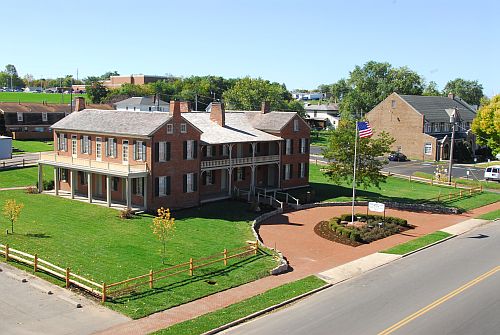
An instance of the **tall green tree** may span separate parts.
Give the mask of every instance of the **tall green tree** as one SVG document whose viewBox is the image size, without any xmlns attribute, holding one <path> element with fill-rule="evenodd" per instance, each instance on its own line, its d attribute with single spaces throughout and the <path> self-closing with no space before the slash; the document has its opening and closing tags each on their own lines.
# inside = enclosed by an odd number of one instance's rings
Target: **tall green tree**
<svg viewBox="0 0 500 335">
<path fill-rule="evenodd" d="M 330 180 L 336 184 L 340 184 L 344 182 L 352 183 L 353 177 L 354 155 L 356 124 L 353 120 L 342 119 L 338 128 L 332 131 L 327 147 L 323 150 L 323 154 L 330 162 L 325 169 L 325 174 Z M 394 139 L 384 132 L 377 135 L 377 137 L 365 138 L 358 138 L 357 149 L 356 185 L 367 187 L 373 185 L 379 187 L 380 183 L 385 181 L 386 177 L 380 173 L 383 165 L 387 164 L 387 160 L 376 159 L 390 152 L 390 146 L 394 143 Z"/>
<path fill-rule="evenodd" d="M 461 78 L 456 78 L 456 79 L 449 81 L 445 86 L 443 93 L 445 95 L 452 93 L 458 96 L 470 104 L 480 106 L 481 98 L 484 96 L 483 91 L 483 86 L 476 81 L 465 80 Z"/>
<path fill-rule="evenodd" d="M 438 89 L 436 82 L 432 81 L 430 81 L 425 88 L 422 94 L 422 95 L 427 96 L 440 96 L 441 94 L 441 93 Z"/>
<path fill-rule="evenodd" d="M 102 103 L 106 98 L 109 92 L 107 88 L 103 86 L 103 85 L 100 81 L 96 80 L 95 81 L 87 83 L 86 88 L 87 95 L 88 95 L 92 103 Z"/>
<path fill-rule="evenodd" d="M 490 102 L 480 108 L 472 124 L 472 132 L 477 135 L 477 141 L 479 144 L 486 145 L 491 149 L 493 154 L 495 155 L 500 153 L 500 95 L 497 95 L 492 98 Z"/>
</svg>

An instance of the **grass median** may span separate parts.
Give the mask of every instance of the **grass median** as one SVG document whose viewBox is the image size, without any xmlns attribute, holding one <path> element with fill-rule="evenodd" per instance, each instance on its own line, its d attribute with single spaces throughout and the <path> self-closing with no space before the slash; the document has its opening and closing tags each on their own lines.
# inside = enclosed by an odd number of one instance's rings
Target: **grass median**
<svg viewBox="0 0 500 335">
<path fill-rule="evenodd" d="M 495 210 L 481 215 L 477 217 L 478 219 L 491 220 L 495 220 L 500 218 L 500 210 Z"/>
<path fill-rule="evenodd" d="M 325 285 L 324 281 L 314 276 L 310 276 L 303 279 L 277 287 L 258 295 L 234 304 L 222 309 L 202 315 L 194 319 L 179 323 L 155 333 L 155 335 L 166 335 L 170 334 L 181 335 L 188 335 L 201 334 L 269 307 L 280 303 Z"/>
<path fill-rule="evenodd" d="M 407 242 L 398 245 L 386 250 L 380 252 L 391 254 L 403 255 L 421 248 L 451 236 L 451 234 L 444 232 L 440 231 L 436 231 L 436 232 L 429 234 Z"/>
</svg>

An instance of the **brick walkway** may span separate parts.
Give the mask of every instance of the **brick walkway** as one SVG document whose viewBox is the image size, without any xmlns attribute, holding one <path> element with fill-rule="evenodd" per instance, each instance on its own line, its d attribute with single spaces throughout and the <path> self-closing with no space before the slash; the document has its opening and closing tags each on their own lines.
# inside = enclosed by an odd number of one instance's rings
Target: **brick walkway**
<svg viewBox="0 0 500 335">
<path fill-rule="evenodd" d="M 271 247 L 275 245 L 287 258 L 294 270 L 278 276 L 271 276 L 191 302 L 186 304 L 111 328 L 97 334 L 146 334 L 227 306 L 266 291 L 272 288 L 337 266 L 429 233 L 496 209 L 500 209 L 500 203 L 495 203 L 469 212 L 461 215 L 448 215 L 407 212 L 396 210 L 388 210 L 385 215 L 405 218 L 416 227 L 415 229 L 358 247 L 351 247 L 328 241 L 319 237 L 313 232 L 313 228 L 317 222 L 341 214 L 350 213 L 350 207 L 328 207 L 314 208 L 285 214 L 273 217 L 264 222 L 260 229 L 260 234 L 265 244 Z M 365 208 L 359 207 L 356 212 L 366 212 Z"/>
</svg>

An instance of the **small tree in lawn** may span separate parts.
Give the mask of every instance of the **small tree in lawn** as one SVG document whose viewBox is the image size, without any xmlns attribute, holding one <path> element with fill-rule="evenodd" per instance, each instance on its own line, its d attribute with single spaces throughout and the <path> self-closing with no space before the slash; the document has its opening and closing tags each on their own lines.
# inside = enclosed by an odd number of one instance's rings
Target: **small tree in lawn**
<svg viewBox="0 0 500 335">
<path fill-rule="evenodd" d="M 14 224 L 18 219 L 20 215 L 21 211 L 24 206 L 24 204 L 20 203 L 18 204 L 15 199 L 8 199 L 5 203 L 5 204 L 3 208 L 3 213 L 6 218 L 11 222 L 11 228 L 13 234 L 14 232 Z"/>
<path fill-rule="evenodd" d="M 165 209 L 162 207 L 157 210 L 157 216 L 153 220 L 153 224 L 152 226 L 153 232 L 163 244 L 162 255 L 162 263 L 164 263 L 166 255 L 166 245 L 168 238 L 172 236 L 174 231 L 175 219 L 171 217 L 169 208 Z"/>
</svg>

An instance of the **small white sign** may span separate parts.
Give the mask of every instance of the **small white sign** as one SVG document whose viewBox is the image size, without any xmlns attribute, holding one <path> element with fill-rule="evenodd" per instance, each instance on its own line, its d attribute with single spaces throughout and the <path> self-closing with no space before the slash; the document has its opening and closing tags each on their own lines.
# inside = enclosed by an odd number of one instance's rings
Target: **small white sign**
<svg viewBox="0 0 500 335">
<path fill-rule="evenodd" d="M 385 210 L 385 204 L 376 202 L 369 202 L 368 205 L 369 210 L 375 212 L 384 212 Z"/>
</svg>

